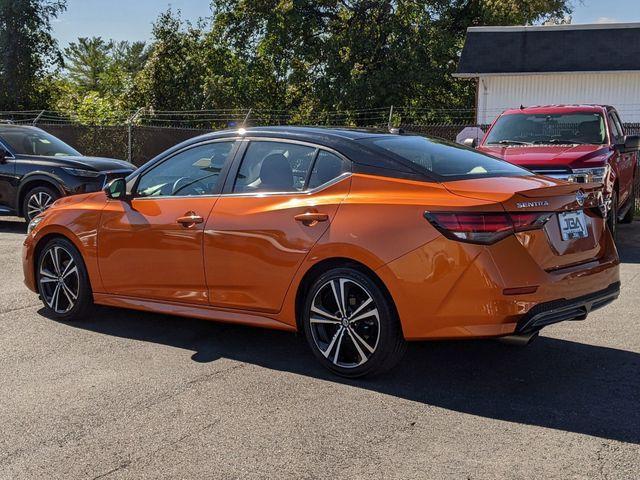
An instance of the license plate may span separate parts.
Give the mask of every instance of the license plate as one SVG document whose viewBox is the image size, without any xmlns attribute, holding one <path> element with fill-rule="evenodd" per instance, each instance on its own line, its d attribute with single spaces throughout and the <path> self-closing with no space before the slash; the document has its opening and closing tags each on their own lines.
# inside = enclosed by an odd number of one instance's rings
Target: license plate
<svg viewBox="0 0 640 480">
<path fill-rule="evenodd" d="M 587 237 L 588 235 L 586 220 L 586 217 L 583 211 L 574 211 L 568 212 L 559 213 L 558 216 L 561 233 L 563 241 L 578 239 Z"/>
</svg>

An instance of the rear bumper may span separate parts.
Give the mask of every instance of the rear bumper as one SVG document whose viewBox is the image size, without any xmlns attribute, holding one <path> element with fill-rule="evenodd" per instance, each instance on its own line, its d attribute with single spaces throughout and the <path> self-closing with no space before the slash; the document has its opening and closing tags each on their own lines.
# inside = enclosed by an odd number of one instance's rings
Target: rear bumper
<svg viewBox="0 0 640 480">
<path fill-rule="evenodd" d="M 567 300 L 557 300 L 538 304 L 529 310 L 517 323 L 515 333 L 522 334 L 537 331 L 546 326 L 556 323 L 568 320 L 582 320 L 592 311 L 605 306 L 618 298 L 620 291 L 620 281 L 610 285 L 605 289 L 573 299 Z"/>
<path fill-rule="evenodd" d="M 498 337 L 535 330 L 559 321 L 584 318 L 589 311 L 602 307 L 618 296 L 620 285 L 619 262 L 613 242 L 607 239 L 602 256 L 587 263 L 552 271 L 545 271 L 530 256 L 523 254 L 521 246 L 514 236 L 488 248 L 438 239 L 382 267 L 376 271 L 390 292 L 399 315 L 406 340 L 420 340 Z M 509 288 L 536 286 L 535 293 L 509 294 Z"/>
</svg>

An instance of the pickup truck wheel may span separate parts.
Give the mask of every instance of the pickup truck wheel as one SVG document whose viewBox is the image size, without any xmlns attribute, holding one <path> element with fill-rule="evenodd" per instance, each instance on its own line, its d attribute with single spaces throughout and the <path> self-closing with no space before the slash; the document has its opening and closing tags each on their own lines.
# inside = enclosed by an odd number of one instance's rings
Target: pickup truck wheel
<svg viewBox="0 0 640 480">
<path fill-rule="evenodd" d="M 615 242 L 617 236 L 618 210 L 618 194 L 614 191 L 611 198 L 611 208 L 610 208 L 607 220 L 607 225 Z"/>
</svg>

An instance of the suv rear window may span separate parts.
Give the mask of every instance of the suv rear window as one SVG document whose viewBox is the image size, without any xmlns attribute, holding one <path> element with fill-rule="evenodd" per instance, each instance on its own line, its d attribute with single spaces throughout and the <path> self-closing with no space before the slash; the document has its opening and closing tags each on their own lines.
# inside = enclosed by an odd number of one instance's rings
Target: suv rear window
<svg viewBox="0 0 640 480">
<path fill-rule="evenodd" d="M 606 144 L 606 130 L 603 117 L 600 113 L 586 112 L 576 112 L 563 114 L 510 114 L 501 116 L 495 123 L 487 137 L 485 145 L 499 144 L 506 145 L 576 144 Z"/>
<path fill-rule="evenodd" d="M 462 178 L 504 176 L 523 176 L 532 175 L 529 171 L 506 162 L 458 145 L 447 142 L 419 136 L 403 136 L 388 135 L 377 137 L 368 137 L 359 141 L 371 147 L 378 148 L 409 161 L 443 180 L 451 180 Z"/>
</svg>

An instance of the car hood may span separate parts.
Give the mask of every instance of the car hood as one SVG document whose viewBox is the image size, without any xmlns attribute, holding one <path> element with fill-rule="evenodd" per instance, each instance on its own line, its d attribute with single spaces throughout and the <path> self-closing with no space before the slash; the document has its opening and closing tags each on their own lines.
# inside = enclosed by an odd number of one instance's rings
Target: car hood
<svg viewBox="0 0 640 480">
<path fill-rule="evenodd" d="M 134 171 L 136 167 L 132 164 L 125 161 L 110 158 L 81 156 L 57 156 L 53 157 L 37 156 L 20 156 L 19 158 L 28 159 L 43 165 L 47 165 L 85 169 L 103 172 L 105 171 L 124 170 Z"/>
<path fill-rule="evenodd" d="M 483 145 L 478 148 L 479 151 L 507 161 L 510 163 L 532 169 L 549 169 L 554 167 L 567 168 L 586 168 L 603 164 L 612 152 L 611 147 L 599 145 L 574 145 L 508 146 L 489 146 Z"/>
</svg>

